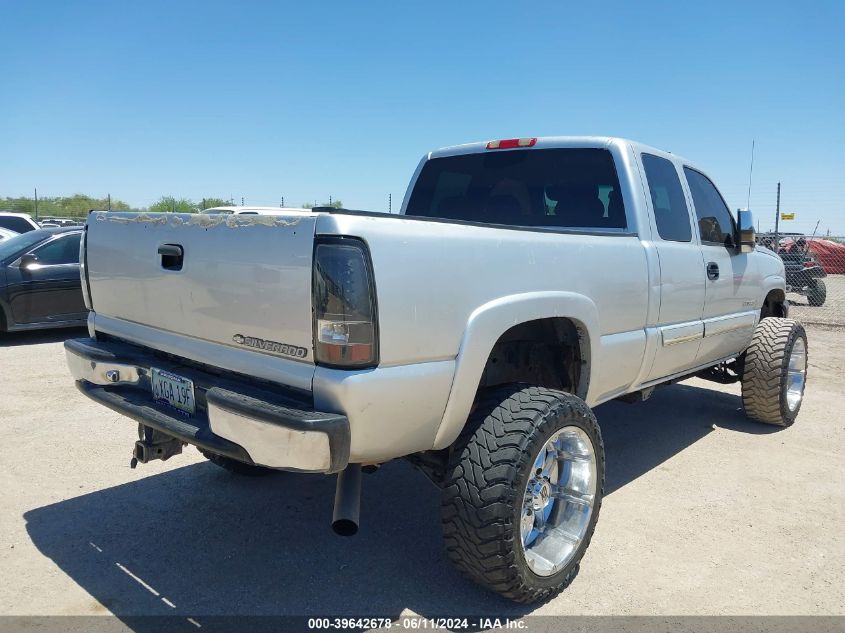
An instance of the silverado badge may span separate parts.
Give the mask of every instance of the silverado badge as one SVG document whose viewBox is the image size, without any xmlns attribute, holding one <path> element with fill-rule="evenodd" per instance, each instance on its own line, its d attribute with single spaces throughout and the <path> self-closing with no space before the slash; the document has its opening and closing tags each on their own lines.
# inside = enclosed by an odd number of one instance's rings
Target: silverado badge
<svg viewBox="0 0 845 633">
<path fill-rule="evenodd" d="M 307 357 L 307 350 L 306 348 L 244 335 L 240 334 L 236 334 L 231 338 L 235 343 L 261 350 L 301 359 Z"/>
</svg>

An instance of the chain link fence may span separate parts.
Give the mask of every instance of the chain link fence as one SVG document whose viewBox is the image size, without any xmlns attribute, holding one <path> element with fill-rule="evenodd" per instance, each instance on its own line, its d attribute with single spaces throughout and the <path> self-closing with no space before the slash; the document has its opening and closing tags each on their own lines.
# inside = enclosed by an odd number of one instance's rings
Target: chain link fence
<svg viewBox="0 0 845 633">
<path fill-rule="evenodd" d="M 804 323 L 841 326 L 845 326 L 845 236 L 808 237 L 800 235 L 780 234 L 778 238 L 777 251 L 786 266 L 787 296 L 790 303 L 790 316 Z M 759 244 L 775 250 L 775 235 L 765 234 L 758 238 Z"/>
</svg>

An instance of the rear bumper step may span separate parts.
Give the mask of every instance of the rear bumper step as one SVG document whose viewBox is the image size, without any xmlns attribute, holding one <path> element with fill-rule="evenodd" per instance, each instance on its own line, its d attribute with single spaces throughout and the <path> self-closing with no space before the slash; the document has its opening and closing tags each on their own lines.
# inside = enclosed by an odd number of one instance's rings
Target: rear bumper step
<svg viewBox="0 0 845 633">
<path fill-rule="evenodd" d="M 348 418 L 340 414 L 313 411 L 313 406 L 296 392 L 250 384 L 246 378 L 233 374 L 211 374 L 169 358 L 163 358 L 144 348 L 116 341 L 99 341 L 89 338 L 66 340 L 65 347 L 68 365 L 80 391 L 92 399 L 119 413 L 180 440 L 204 449 L 251 464 L 304 472 L 334 473 L 345 469 L 349 459 L 350 434 Z M 152 396 L 150 378 L 152 366 L 194 381 L 196 412 L 190 416 L 155 401 Z"/>
</svg>

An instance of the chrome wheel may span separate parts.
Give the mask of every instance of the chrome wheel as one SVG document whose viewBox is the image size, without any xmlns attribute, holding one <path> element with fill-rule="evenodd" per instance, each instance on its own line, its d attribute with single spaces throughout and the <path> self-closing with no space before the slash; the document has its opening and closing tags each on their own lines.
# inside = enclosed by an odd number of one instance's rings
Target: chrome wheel
<svg viewBox="0 0 845 633">
<path fill-rule="evenodd" d="M 795 411 L 801 403 L 803 397 L 806 377 L 807 359 L 806 344 L 802 337 L 796 338 L 789 357 L 786 382 L 786 399 L 787 405 L 790 411 Z"/>
<path fill-rule="evenodd" d="M 521 542 L 526 561 L 530 569 L 539 576 L 551 576 L 565 567 L 573 557 L 587 534 L 595 500 L 597 481 L 596 458 L 593 445 L 586 432 L 575 426 L 566 426 L 554 434 L 544 445 L 534 460 L 531 473 L 524 494 L 520 523 Z"/>
</svg>

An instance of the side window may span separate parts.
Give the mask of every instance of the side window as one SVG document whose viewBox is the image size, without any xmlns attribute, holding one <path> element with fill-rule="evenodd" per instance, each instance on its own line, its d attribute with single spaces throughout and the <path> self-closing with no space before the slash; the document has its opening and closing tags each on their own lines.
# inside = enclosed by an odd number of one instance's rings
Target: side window
<svg viewBox="0 0 845 633">
<path fill-rule="evenodd" d="M 707 177 L 691 168 L 685 167 L 684 171 L 689 185 L 697 217 L 702 242 L 730 247 L 734 247 L 734 220 L 728 208 L 717 189 Z"/>
<path fill-rule="evenodd" d="M 674 164 L 669 160 L 650 154 L 642 154 L 642 159 L 653 205 L 658 232 L 662 240 L 685 242 L 691 241 L 692 236 L 689 212 L 679 178 Z"/>
<path fill-rule="evenodd" d="M 81 234 L 77 233 L 68 236 L 64 236 L 48 243 L 32 252 L 39 258 L 39 264 L 46 265 L 69 264 L 75 264 L 79 263 L 79 253 Z"/>
</svg>

